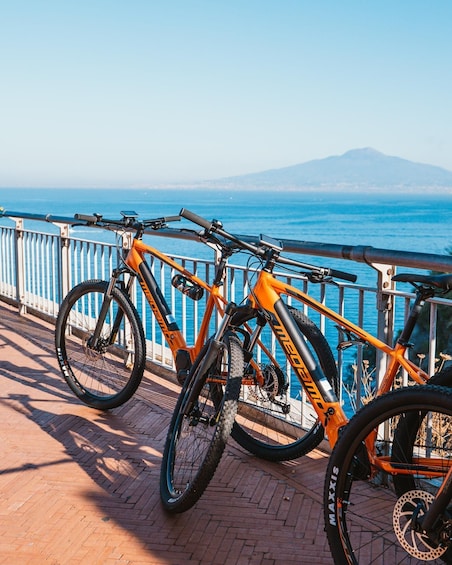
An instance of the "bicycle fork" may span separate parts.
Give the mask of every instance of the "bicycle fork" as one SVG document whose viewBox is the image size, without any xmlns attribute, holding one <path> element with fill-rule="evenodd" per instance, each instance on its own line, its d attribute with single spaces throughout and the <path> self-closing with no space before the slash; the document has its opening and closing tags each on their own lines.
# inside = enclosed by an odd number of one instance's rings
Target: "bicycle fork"
<svg viewBox="0 0 452 565">
<path fill-rule="evenodd" d="M 206 352 L 199 364 L 191 380 L 193 385 L 190 388 L 189 394 L 185 402 L 185 406 L 183 412 L 185 416 L 189 416 L 196 404 L 198 398 L 204 385 L 206 376 L 211 367 L 218 359 L 222 352 L 224 347 L 223 338 L 230 324 L 230 321 L 237 309 L 237 307 L 234 303 L 230 303 L 226 306 L 224 315 L 214 336 L 209 340 Z"/>
<path fill-rule="evenodd" d="M 452 498 L 452 465 L 434 499 L 427 510 L 419 506 L 415 512 L 419 516 L 413 516 L 414 529 L 421 532 L 425 532 L 429 538 L 435 543 L 439 545 L 446 545 L 451 543 L 452 525 L 452 516 L 447 510 Z M 426 512 L 419 517 L 420 510 L 424 510 Z"/>
<path fill-rule="evenodd" d="M 113 297 L 113 289 L 118 284 L 120 275 L 126 272 L 131 272 L 121 269 L 114 269 L 106 291 L 103 297 L 102 304 L 94 330 L 87 343 L 89 348 L 98 352 L 103 347 L 113 344 L 115 342 L 123 317 L 123 313 L 121 309 L 119 309 L 115 316 L 110 335 L 107 343 L 101 338 L 102 330 L 110 308 Z M 126 286 L 122 282 L 123 288 L 127 295 L 128 295 L 133 282 L 133 277 L 131 276 Z"/>
</svg>

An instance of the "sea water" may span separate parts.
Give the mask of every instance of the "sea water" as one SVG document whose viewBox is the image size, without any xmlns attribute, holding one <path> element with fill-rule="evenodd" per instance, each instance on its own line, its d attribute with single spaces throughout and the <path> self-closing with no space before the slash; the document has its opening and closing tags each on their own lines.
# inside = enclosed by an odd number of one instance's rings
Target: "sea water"
<svg viewBox="0 0 452 565">
<path fill-rule="evenodd" d="M 120 210 L 134 210 L 143 218 L 178 214 L 181 207 L 187 208 L 206 218 L 221 220 L 227 230 L 236 233 L 255 235 L 265 233 L 276 238 L 351 245 L 367 245 L 387 249 L 444 254 L 452 243 L 452 232 L 450 225 L 452 210 L 452 194 L 400 194 L 376 192 L 361 193 L 278 191 L 243 191 L 179 189 L 128 190 L 22 189 L 0 189 L 0 204 L 4 209 L 31 213 L 73 217 L 75 213 L 99 213 L 107 217 L 120 217 Z"/>
<path fill-rule="evenodd" d="M 452 245 L 452 231 L 450 227 L 452 212 L 452 194 L 399 194 L 384 192 L 350 193 L 333 192 L 197 190 L 187 189 L 118 190 L 30 189 L 0 190 L 0 205 L 6 210 L 27 213 L 73 218 L 76 213 L 98 213 L 107 218 L 120 218 L 121 210 L 135 210 L 142 219 L 172 215 L 177 215 L 182 206 L 208 219 L 219 219 L 231 233 L 258 236 L 262 233 L 275 238 L 355 246 L 371 246 L 382 249 L 440 254 L 447 254 Z M 304 255 L 300 260 L 357 274 L 358 284 L 375 286 L 375 273 L 371 267 L 363 263 Z M 168 253 L 212 260 L 212 251 L 201 243 L 171 238 L 153 238 L 152 244 Z M 72 236 L 109 242 L 112 237 L 101 230 L 84 227 L 72 228 Z M 172 224 L 178 228 L 183 226 L 199 230 L 194 224 L 185 221 Z M 39 229 L 53 227 L 39 222 Z M 240 263 L 239 258 L 233 257 L 230 262 Z"/>
</svg>

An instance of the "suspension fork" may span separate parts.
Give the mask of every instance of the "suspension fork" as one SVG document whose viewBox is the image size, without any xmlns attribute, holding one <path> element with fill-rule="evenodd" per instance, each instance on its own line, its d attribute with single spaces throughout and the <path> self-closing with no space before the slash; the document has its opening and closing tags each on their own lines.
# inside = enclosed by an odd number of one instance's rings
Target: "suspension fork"
<svg viewBox="0 0 452 565">
<path fill-rule="evenodd" d="M 438 543 L 439 543 L 443 540 L 436 539 L 437 528 L 438 522 L 444 514 L 447 508 L 451 504 L 452 494 L 452 466 L 450 466 L 447 474 L 434 499 L 430 505 L 426 513 L 418 521 L 423 531 L 425 531 L 429 537 Z"/>
<path fill-rule="evenodd" d="M 102 305 L 99 314 L 94 331 L 88 341 L 88 346 L 92 349 L 96 350 L 99 346 L 99 342 L 102 331 L 113 297 L 113 290 L 118 284 L 122 284 L 122 290 L 128 295 L 129 295 L 133 282 L 134 274 L 122 269 L 114 269 L 106 291 L 103 297 Z M 115 342 L 123 317 L 123 312 L 119 308 L 114 320 L 109 338 L 109 345 Z M 126 286 L 118 279 L 124 272 L 127 272 L 131 275 Z"/>
<path fill-rule="evenodd" d="M 216 361 L 224 349 L 223 338 L 230 325 L 230 321 L 238 307 L 233 303 L 228 303 L 225 309 L 224 315 L 218 328 L 213 337 L 209 340 L 206 352 L 199 364 L 194 375 L 191 378 L 192 383 L 190 387 L 190 391 L 188 397 L 185 402 L 185 406 L 183 412 L 185 416 L 189 415 L 195 406 L 205 382 L 205 377 L 211 367 Z"/>
<path fill-rule="evenodd" d="M 252 353 L 255 347 L 258 342 L 263 329 L 267 325 L 267 320 L 265 316 L 262 311 L 257 311 L 254 316 L 256 319 L 256 324 L 255 328 L 251 334 L 249 334 L 249 338 L 246 343 L 244 350 L 249 357 L 249 359 L 245 359 L 246 361 L 251 359 Z"/>
</svg>

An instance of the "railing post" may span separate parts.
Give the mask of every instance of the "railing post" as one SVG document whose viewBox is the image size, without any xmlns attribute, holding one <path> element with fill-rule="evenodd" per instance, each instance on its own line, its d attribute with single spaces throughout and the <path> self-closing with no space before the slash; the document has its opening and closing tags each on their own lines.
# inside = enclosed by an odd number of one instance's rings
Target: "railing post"
<svg viewBox="0 0 452 565">
<path fill-rule="evenodd" d="M 229 286 L 228 281 L 228 277 L 230 270 L 226 268 L 224 275 L 222 293 L 225 300 L 229 302 L 228 293 Z M 220 263 L 222 255 L 220 250 L 214 247 L 214 273 Z M 216 314 L 216 327 L 218 327 L 221 322 L 221 314 L 217 309 Z"/>
<path fill-rule="evenodd" d="M 60 234 L 60 250 L 59 263 L 60 263 L 58 276 L 59 280 L 60 298 L 59 296 L 60 303 L 71 289 L 70 255 L 70 250 L 69 225 L 57 223 L 55 225 L 59 228 Z"/>
<path fill-rule="evenodd" d="M 116 232 L 120 235 L 122 244 L 122 252 L 124 258 L 132 247 L 133 241 L 133 232 Z M 130 297 L 136 306 L 136 289 L 134 285 L 131 289 L 131 293 Z M 124 281 L 126 285 L 128 281 L 129 275 L 125 275 L 125 279 Z"/>
<path fill-rule="evenodd" d="M 394 295 L 387 293 L 393 290 L 395 285 L 392 279 L 395 273 L 395 266 L 386 264 L 371 263 L 371 265 L 377 272 L 377 292 L 376 297 L 377 305 L 377 337 L 385 343 L 392 345 L 394 337 Z M 377 349 L 376 356 L 376 367 L 377 385 L 379 385 L 385 373 L 387 366 L 387 360 L 382 352 Z"/>
<path fill-rule="evenodd" d="M 438 310 L 437 304 L 430 303 L 430 313 L 429 336 L 428 368 L 427 371 L 429 375 L 434 375 L 436 371 L 435 369 L 436 361 L 437 361 L 436 356 L 437 334 Z"/>
<path fill-rule="evenodd" d="M 18 218 L 14 220 L 15 224 L 15 260 L 16 282 L 16 298 L 18 305 L 18 310 L 20 316 L 26 314 L 25 293 L 25 263 L 24 240 L 24 224 L 23 219 Z"/>
</svg>

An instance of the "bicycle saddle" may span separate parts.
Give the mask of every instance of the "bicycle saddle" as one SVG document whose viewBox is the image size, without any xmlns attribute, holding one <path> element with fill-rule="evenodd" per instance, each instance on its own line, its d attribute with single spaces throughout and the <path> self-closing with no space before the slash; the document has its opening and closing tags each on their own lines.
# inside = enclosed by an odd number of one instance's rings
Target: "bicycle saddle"
<svg viewBox="0 0 452 565">
<path fill-rule="evenodd" d="M 414 274 L 406 273 L 402 273 L 394 276 L 392 280 L 397 282 L 420 283 L 429 286 L 433 288 L 439 288 L 445 290 L 452 290 L 452 274 L 428 275 Z"/>
</svg>

